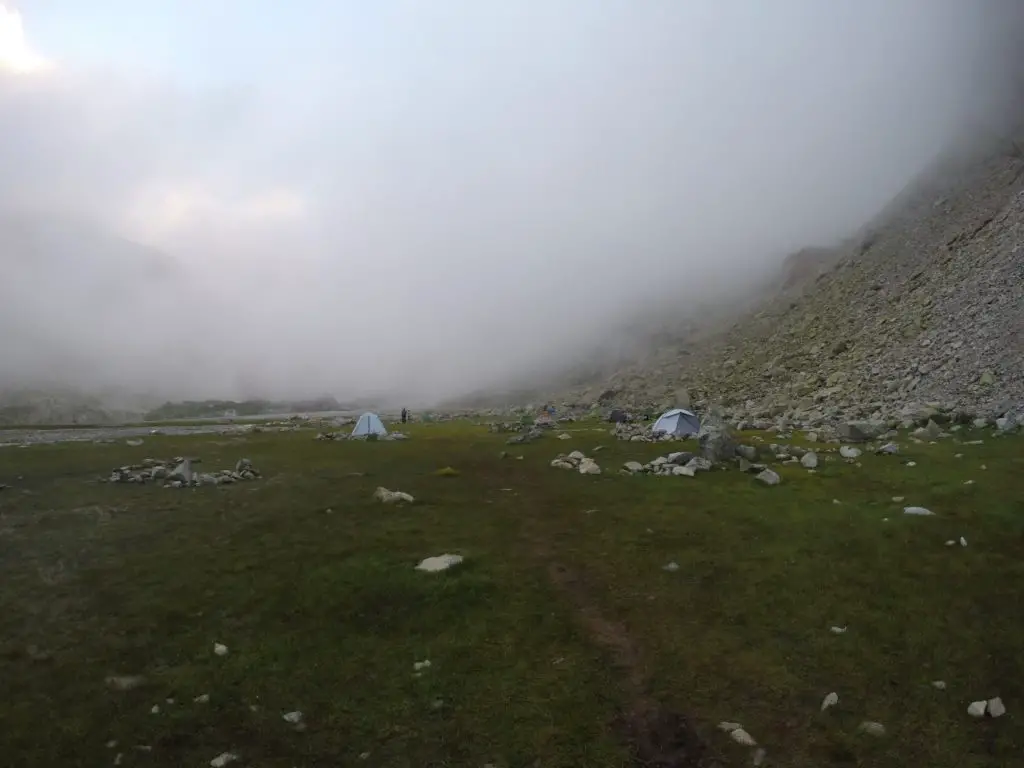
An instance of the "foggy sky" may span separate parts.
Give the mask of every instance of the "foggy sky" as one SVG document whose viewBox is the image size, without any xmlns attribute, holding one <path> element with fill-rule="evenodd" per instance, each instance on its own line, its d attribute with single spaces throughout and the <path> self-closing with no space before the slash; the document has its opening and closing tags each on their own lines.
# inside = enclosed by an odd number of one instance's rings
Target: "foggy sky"
<svg viewBox="0 0 1024 768">
<path fill-rule="evenodd" d="M 150 2 L 38 0 L 19 3 L 28 45 L 52 65 L 37 73 L 0 72 L 0 386 L 58 380 L 93 388 L 114 383 L 171 397 L 395 394 L 424 402 L 559 366 L 635 313 L 673 296 L 681 308 L 750 282 L 802 246 L 833 243 L 869 219 L 972 120 L 997 113 L 1008 92 L 1009 3 L 977 0 L 731 0 L 528 0 L 498 4 L 471 0 L 257 3 Z"/>
</svg>

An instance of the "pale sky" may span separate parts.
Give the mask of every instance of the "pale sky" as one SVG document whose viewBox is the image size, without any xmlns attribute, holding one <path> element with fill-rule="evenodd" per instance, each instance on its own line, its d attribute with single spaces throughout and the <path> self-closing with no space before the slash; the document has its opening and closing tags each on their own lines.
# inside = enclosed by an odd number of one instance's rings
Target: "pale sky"
<svg viewBox="0 0 1024 768">
<path fill-rule="evenodd" d="M 634 312 L 675 295 L 683 308 L 762 273 L 792 250 L 846 236 L 876 212 L 962 128 L 1004 96 L 1008 5 L 997 0 L 708 0 L 320 1 L 23 0 L 0 17 L 0 247 L 1 322 L 20 331 L 0 334 L 0 385 L 54 378 L 89 386 L 119 382 L 128 387 L 191 396 L 396 393 L 425 401 L 563 365 Z M 173 269 L 157 277 L 122 263 L 143 261 L 118 236 L 164 253 Z"/>
</svg>

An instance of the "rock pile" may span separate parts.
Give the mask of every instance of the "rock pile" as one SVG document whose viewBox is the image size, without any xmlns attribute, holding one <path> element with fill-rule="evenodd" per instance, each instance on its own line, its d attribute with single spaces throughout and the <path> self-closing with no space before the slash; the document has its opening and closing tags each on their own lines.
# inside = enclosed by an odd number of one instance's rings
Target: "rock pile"
<svg viewBox="0 0 1024 768">
<path fill-rule="evenodd" d="M 686 451 L 680 451 L 661 456 L 654 459 L 646 464 L 634 461 L 626 462 L 623 466 L 622 472 L 626 474 L 648 474 L 660 476 L 683 476 L 694 477 L 697 472 L 711 470 L 714 466 L 710 460 Z"/>
<path fill-rule="evenodd" d="M 535 427 L 524 429 L 520 434 L 512 436 L 505 442 L 510 445 L 517 444 L 524 444 L 536 441 L 544 437 L 544 430 Z"/>
<path fill-rule="evenodd" d="M 670 442 L 682 439 L 670 434 L 662 432 L 653 432 L 649 423 L 640 423 L 618 422 L 610 432 L 616 439 L 633 442 Z"/>
<path fill-rule="evenodd" d="M 249 459 L 239 459 L 234 469 L 225 469 L 207 473 L 195 471 L 194 466 L 202 461 L 196 458 L 177 457 L 169 460 L 162 460 L 147 458 L 141 464 L 126 465 L 114 469 L 108 478 L 101 478 L 102 482 L 137 484 L 161 483 L 166 488 L 173 488 L 226 485 L 258 479 L 262 476 L 253 466 Z"/>
<path fill-rule="evenodd" d="M 601 468 L 592 458 L 588 458 L 581 451 L 575 451 L 569 454 L 561 454 L 551 461 L 551 466 L 555 468 L 570 470 L 576 470 L 581 474 L 601 474 Z"/>
<path fill-rule="evenodd" d="M 385 435 L 374 435 L 376 434 L 354 436 L 349 432 L 336 431 L 338 432 L 322 432 L 317 434 L 315 439 L 319 441 L 343 441 L 347 440 L 358 441 L 399 441 L 408 439 L 408 435 L 400 432 L 390 432 Z"/>
</svg>

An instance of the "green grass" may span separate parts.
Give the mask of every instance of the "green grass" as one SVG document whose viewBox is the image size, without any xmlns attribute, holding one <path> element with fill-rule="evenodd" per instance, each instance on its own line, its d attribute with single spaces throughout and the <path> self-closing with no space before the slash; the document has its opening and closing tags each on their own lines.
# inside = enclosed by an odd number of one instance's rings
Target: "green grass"
<svg viewBox="0 0 1024 768">
<path fill-rule="evenodd" d="M 60 766 L 136 765 L 203 766 L 223 751 L 237 751 L 246 766 L 627 766 L 634 758 L 616 718 L 632 704 L 624 679 L 635 675 L 663 708 L 685 714 L 722 763 L 747 766 L 751 755 L 715 728 L 720 720 L 737 720 L 768 750 L 769 765 L 962 768 L 1024 764 L 1024 558 L 1024 441 L 986 437 L 982 446 L 904 444 L 903 457 L 864 456 L 860 467 L 832 458 L 811 475 L 797 466 L 776 467 L 784 482 L 769 488 L 734 470 L 674 478 L 619 476 L 621 461 L 653 459 L 665 446 L 615 442 L 604 430 L 575 424 L 572 439 L 509 447 L 483 427 L 457 423 L 412 426 L 408 442 L 315 442 L 311 431 L 237 436 L 147 437 L 143 446 L 71 444 L 0 449 L 0 530 L 0 681 L 0 752 L 11 765 Z M 263 473 L 263 479 L 228 487 L 181 490 L 96 483 L 120 463 L 184 454 L 200 455 L 206 468 L 228 467 L 244 455 Z M 620 628 L 637 651 L 633 669 L 626 670 L 586 619 L 588 610 Z M 594 456 L 606 471 L 599 477 L 549 468 L 555 454 L 577 449 Z M 998 695 L 1010 710 L 1001 720 L 971 720 L 965 712 L 969 701 Z M 448 552 L 465 555 L 466 563 L 440 575 L 413 570 L 419 559 Z M 548 577 L 553 561 L 573 570 L 586 585 L 586 594 L 568 594 Z M 371 498 L 377 485 L 413 494 L 412 506 L 385 506 Z M 108 674 L 146 676 L 142 688 L 117 693 L 103 683 Z M 935 518 L 904 517 L 894 495 L 936 511 Z M 882 721 L 888 734 L 879 739 L 856 732 L 862 720 Z M 281 718 L 292 709 L 304 712 L 305 730 L 297 730 Z M 821 714 L 820 701 L 834 690 L 839 706 Z M 432 664 L 417 677 L 412 664 L 427 658 Z M 212 653 L 215 641 L 230 647 L 227 657 Z M 969 547 L 943 545 L 964 535 Z"/>
</svg>

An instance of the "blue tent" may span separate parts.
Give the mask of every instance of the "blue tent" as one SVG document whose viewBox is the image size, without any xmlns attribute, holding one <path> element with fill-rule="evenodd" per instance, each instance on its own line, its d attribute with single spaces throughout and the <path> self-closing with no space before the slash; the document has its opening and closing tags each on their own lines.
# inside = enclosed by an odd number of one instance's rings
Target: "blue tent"
<svg viewBox="0 0 1024 768">
<path fill-rule="evenodd" d="M 685 437 L 698 434 L 701 425 L 698 417 L 690 411 L 682 409 L 672 409 L 662 414 L 652 427 L 652 432 L 663 432 L 678 437 Z"/>
<path fill-rule="evenodd" d="M 389 434 L 379 416 L 373 413 L 367 412 L 360 416 L 351 434 L 352 437 L 367 436 L 373 434 L 382 436 Z"/>
</svg>

